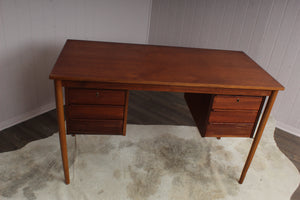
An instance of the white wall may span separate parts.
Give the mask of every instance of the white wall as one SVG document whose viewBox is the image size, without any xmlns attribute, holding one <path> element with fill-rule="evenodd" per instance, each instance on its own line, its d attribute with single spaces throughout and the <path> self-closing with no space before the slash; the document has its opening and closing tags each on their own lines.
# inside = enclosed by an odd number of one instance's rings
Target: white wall
<svg viewBox="0 0 300 200">
<path fill-rule="evenodd" d="M 261 66 L 265 69 L 282 84 L 286 87 L 285 91 L 279 93 L 278 97 L 275 103 L 272 115 L 276 118 L 278 127 L 300 136 L 300 0 L 190 0 L 153 0 L 149 38 L 149 43 L 156 44 L 195 47 L 240 50 L 245 52 Z"/>
<path fill-rule="evenodd" d="M 54 95 L 53 82 L 48 79 L 49 74 L 64 43 L 67 38 L 94 40 L 114 41 L 138 43 L 146 43 L 148 39 L 148 34 L 151 6 L 151 0 L 13 0 L 0 0 L 0 130 L 53 108 L 54 108 Z"/>
</svg>

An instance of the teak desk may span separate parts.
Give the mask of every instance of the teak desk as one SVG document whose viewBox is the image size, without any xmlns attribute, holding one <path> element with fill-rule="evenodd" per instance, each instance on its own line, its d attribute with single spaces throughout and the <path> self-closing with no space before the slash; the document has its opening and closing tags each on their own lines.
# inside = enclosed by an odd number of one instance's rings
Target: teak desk
<svg viewBox="0 0 300 200">
<path fill-rule="evenodd" d="M 237 51 L 216 50 L 132 44 L 87 41 L 67 40 L 50 75 L 50 79 L 54 79 L 61 151 L 66 185 L 70 183 L 69 174 L 64 114 L 63 91 L 61 87 L 65 88 L 67 134 L 103 134 L 126 135 L 126 125 L 129 90 L 169 91 L 185 93 L 185 99 L 200 132 L 203 137 L 254 137 L 252 145 L 240 178 L 239 183 L 243 183 L 246 174 L 258 145 L 279 89 L 283 91 L 284 87 L 273 78 L 244 53 Z M 266 108 L 262 109 L 267 96 Z"/>
</svg>

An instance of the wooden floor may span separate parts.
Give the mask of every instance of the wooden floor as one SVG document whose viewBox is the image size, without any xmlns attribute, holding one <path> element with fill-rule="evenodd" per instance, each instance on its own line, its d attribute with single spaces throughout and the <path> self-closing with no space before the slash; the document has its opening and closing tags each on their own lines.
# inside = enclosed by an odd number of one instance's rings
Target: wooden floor
<svg viewBox="0 0 300 200">
<path fill-rule="evenodd" d="M 128 123 L 137 124 L 154 124 L 177 125 L 194 125 L 192 118 L 186 105 L 182 93 L 155 92 L 135 91 L 131 91 L 129 98 L 128 119 Z M 32 141 L 48 137 L 58 131 L 56 120 L 56 111 L 54 110 L 4 130 L 0 132 L 0 153 L 3 152 L 12 151 L 20 148 Z M 300 172 L 300 138 L 276 128 L 275 133 L 275 140 L 281 150 L 295 165 Z M 300 188 L 299 186 L 290 200 L 300 200 Z"/>
</svg>

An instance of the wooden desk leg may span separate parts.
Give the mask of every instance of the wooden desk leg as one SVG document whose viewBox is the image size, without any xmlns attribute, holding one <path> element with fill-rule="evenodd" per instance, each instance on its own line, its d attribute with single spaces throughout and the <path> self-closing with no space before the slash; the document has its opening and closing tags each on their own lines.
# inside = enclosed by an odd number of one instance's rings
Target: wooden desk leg
<svg viewBox="0 0 300 200">
<path fill-rule="evenodd" d="M 70 183 L 69 175 L 68 158 L 67 151 L 66 134 L 64 117 L 64 113 L 63 98 L 62 84 L 61 80 L 54 80 L 55 85 L 56 105 L 57 113 L 57 117 L 59 128 L 59 137 L 60 141 L 61 153 L 64 171 L 65 181 L 66 185 Z"/>
<path fill-rule="evenodd" d="M 250 150 L 246 161 L 240 178 L 239 183 L 242 184 L 252 160 L 258 145 L 262 135 L 264 129 L 270 114 L 271 110 L 276 98 L 278 91 L 272 91 L 262 117 L 253 142 Z"/>
</svg>

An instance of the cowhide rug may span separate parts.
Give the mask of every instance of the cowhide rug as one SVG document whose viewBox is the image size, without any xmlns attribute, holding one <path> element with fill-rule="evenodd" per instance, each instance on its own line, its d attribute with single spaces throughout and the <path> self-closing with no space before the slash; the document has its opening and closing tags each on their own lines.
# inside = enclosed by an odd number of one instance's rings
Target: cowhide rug
<svg viewBox="0 0 300 200">
<path fill-rule="evenodd" d="M 273 139 L 274 127 L 274 120 L 269 120 L 262 139 L 244 182 L 241 186 L 237 182 L 253 139 L 243 138 L 223 138 L 219 141 L 215 138 L 202 138 L 195 127 L 183 126 L 149 125 L 127 125 L 127 137 L 119 136 L 67 136 L 71 181 L 70 185 L 64 185 L 58 134 L 55 134 L 51 137 L 30 143 L 20 150 L 0 154 L 0 199 L 24 199 L 28 200 L 39 199 L 111 199 L 120 200 L 126 199 L 139 200 L 176 199 L 181 200 L 186 199 L 190 200 L 203 199 L 207 200 L 216 199 L 234 199 L 238 200 L 255 199 L 276 199 L 280 200 L 289 199 L 299 184 L 300 177 L 296 168 L 277 147 Z"/>
</svg>

